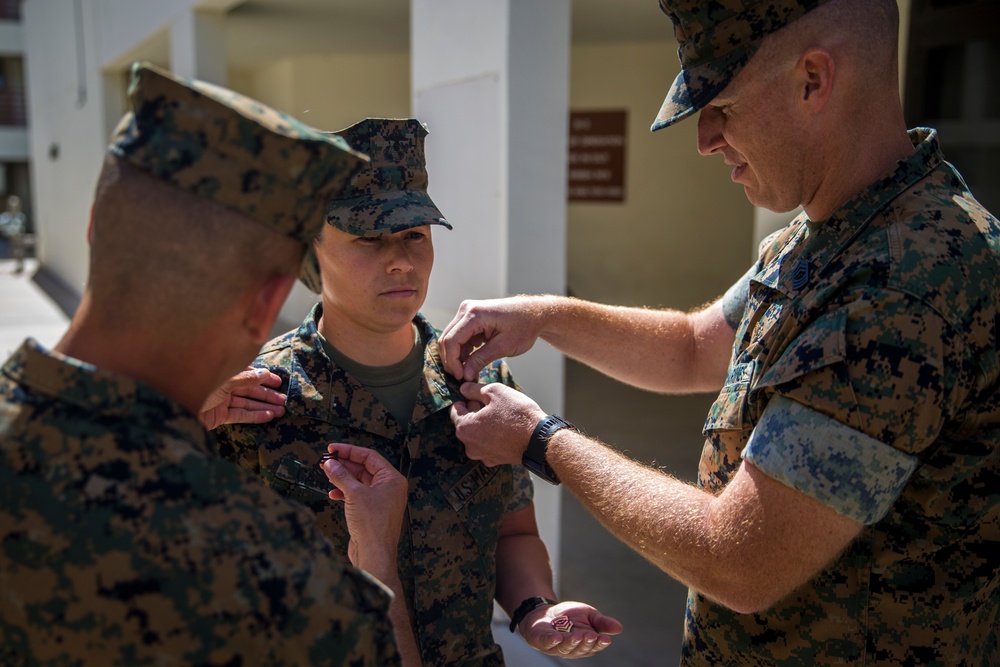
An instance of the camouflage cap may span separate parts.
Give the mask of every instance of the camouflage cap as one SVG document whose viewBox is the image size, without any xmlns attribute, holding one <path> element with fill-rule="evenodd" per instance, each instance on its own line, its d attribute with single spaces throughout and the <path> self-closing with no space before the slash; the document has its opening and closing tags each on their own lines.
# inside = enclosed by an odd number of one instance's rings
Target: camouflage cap
<svg viewBox="0 0 1000 667">
<path fill-rule="evenodd" d="M 777 31 L 828 0 L 716 0 L 709 2 L 698 0 L 659 0 L 660 9 L 673 21 L 675 35 L 679 44 L 678 53 L 682 68 L 672 85 L 651 128 L 654 132 L 693 114 L 711 102 L 735 77 L 756 51 L 764 37 Z"/>
<path fill-rule="evenodd" d="M 428 178 L 425 163 L 424 140 L 428 133 L 426 127 L 416 119 L 367 118 L 336 133 L 354 149 L 370 155 L 370 163 L 359 171 L 348 185 L 330 198 L 326 206 L 326 221 L 341 230 L 357 236 L 397 232 L 413 227 L 437 223 L 451 230 L 453 226 L 446 220 L 427 193 Z M 314 250 L 310 248 L 300 274 L 301 281 L 314 292 L 321 292 L 319 269 Z"/>
<path fill-rule="evenodd" d="M 183 189 L 237 211 L 308 245 L 322 229 L 322 205 L 340 191 L 366 162 L 366 156 L 351 149 L 345 140 L 320 132 L 287 115 L 230 90 L 205 82 L 183 79 L 147 63 L 134 63 L 128 93 L 132 108 L 119 123 L 108 150 L 154 176 Z"/>
</svg>

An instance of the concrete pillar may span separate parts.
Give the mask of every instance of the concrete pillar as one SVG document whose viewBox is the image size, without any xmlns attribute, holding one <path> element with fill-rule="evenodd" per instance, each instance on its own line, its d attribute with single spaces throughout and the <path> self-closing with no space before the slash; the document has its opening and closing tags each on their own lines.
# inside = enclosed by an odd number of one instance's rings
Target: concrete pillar
<svg viewBox="0 0 1000 667">
<path fill-rule="evenodd" d="M 227 79 L 227 68 L 225 48 L 225 21 L 223 13 L 191 9 L 187 9 L 171 22 L 170 29 L 171 68 L 174 73 L 187 78 L 195 78 L 225 86 Z"/>
<path fill-rule="evenodd" d="M 456 228 L 452 231 L 434 229 L 436 262 L 425 312 L 439 328 L 448 323 L 462 299 L 496 297 L 521 293 L 566 293 L 566 183 L 570 20 L 570 0 L 411 0 L 412 87 L 414 116 L 428 124 L 427 157 L 431 196 Z M 560 413 L 563 407 L 563 357 L 541 341 L 530 353 L 509 361 L 517 381 L 547 412 Z M 540 528 L 556 568 L 559 561 L 560 490 L 536 479 L 536 507 Z"/>
</svg>

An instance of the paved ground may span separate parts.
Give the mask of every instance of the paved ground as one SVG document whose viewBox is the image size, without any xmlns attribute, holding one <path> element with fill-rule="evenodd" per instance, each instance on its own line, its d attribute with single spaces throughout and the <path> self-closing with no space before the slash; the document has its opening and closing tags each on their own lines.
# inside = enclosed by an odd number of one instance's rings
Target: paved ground
<svg viewBox="0 0 1000 667">
<path fill-rule="evenodd" d="M 16 273 L 16 265 L 14 260 L 0 259 L 0 358 L 5 359 L 30 335 L 49 348 L 57 342 L 65 330 L 68 318 L 53 299 L 49 297 L 34 279 L 38 265 L 35 259 L 25 260 L 24 272 Z"/>
</svg>

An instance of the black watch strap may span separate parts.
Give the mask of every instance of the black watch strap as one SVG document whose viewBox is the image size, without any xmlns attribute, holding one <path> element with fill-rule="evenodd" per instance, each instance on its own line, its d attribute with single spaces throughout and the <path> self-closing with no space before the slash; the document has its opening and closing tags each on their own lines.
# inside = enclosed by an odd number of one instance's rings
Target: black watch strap
<svg viewBox="0 0 1000 667">
<path fill-rule="evenodd" d="M 551 605 L 556 605 L 555 601 L 540 596 L 536 596 L 525 599 L 516 609 L 511 618 L 509 629 L 513 634 L 526 615 L 538 607 L 544 604 Z"/>
<path fill-rule="evenodd" d="M 548 463 L 546 459 L 547 448 L 549 440 L 557 431 L 566 428 L 576 429 L 571 423 L 555 415 L 548 415 L 537 423 L 530 438 L 528 446 L 522 458 L 523 465 L 539 477 L 552 484 L 559 484 L 560 480 L 555 472 Z"/>
</svg>

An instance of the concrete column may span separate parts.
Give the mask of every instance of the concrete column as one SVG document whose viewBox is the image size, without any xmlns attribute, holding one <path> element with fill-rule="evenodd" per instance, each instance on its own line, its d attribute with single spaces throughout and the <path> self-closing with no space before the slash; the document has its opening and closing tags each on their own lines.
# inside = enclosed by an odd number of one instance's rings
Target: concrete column
<svg viewBox="0 0 1000 667">
<path fill-rule="evenodd" d="M 496 297 L 521 293 L 566 293 L 566 182 L 570 19 L 570 0 L 411 0 L 412 91 L 414 116 L 428 124 L 427 155 L 431 196 L 454 225 L 454 231 L 434 229 L 436 262 L 425 312 L 439 328 L 448 323 L 462 299 Z M 518 383 L 550 413 L 560 413 L 563 407 L 563 357 L 541 341 L 530 353 L 509 361 Z M 560 490 L 536 479 L 536 508 L 542 534 L 556 568 L 559 561 Z"/>
<path fill-rule="evenodd" d="M 187 9 L 171 22 L 170 28 L 171 68 L 174 73 L 187 78 L 196 78 L 220 85 L 225 86 L 227 79 L 227 69 L 225 47 L 225 22 L 224 15 L 218 12 Z"/>
</svg>

